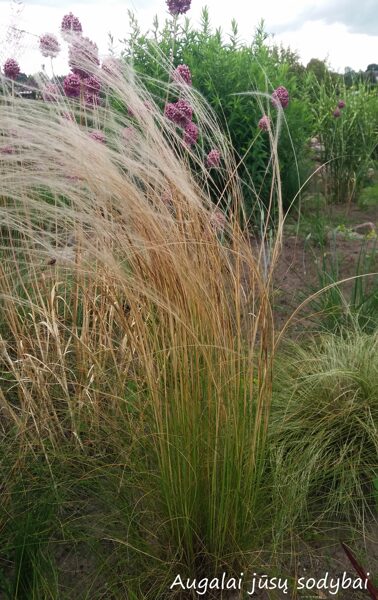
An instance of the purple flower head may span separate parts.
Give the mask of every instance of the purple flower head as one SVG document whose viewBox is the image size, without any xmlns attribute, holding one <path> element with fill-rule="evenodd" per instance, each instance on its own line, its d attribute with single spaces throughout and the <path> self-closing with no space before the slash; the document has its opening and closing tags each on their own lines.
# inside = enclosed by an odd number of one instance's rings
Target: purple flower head
<svg viewBox="0 0 378 600">
<path fill-rule="evenodd" d="M 54 34 L 46 33 L 39 38 L 39 45 L 41 53 L 44 57 L 48 57 L 55 58 L 59 54 L 60 50 L 60 45 L 58 40 Z"/>
<path fill-rule="evenodd" d="M 191 4 L 191 0 L 167 0 L 167 4 L 169 12 L 173 16 L 186 13 L 190 8 Z"/>
<path fill-rule="evenodd" d="M 15 80 L 20 72 L 20 68 L 18 63 L 15 59 L 10 58 L 5 61 L 3 69 L 4 71 L 5 76 L 11 79 Z"/>
<path fill-rule="evenodd" d="M 181 127 L 184 128 L 190 123 L 193 115 L 193 110 L 191 106 L 188 101 L 181 99 L 174 103 L 168 103 L 166 104 L 164 113 L 167 118 Z"/>
<path fill-rule="evenodd" d="M 176 120 L 176 104 L 170 102 L 165 105 L 164 112 L 165 117 L 169 120 L 173 122 L 177 121 Z M 130 113 L 130 107 L 129 109 L 129 115 Z M 130 115 L 133 116 L 133 114 Z"/>
<path fill-rule="evenodd" d="M 191 146 L 195 144 L 197 142 L 198 138 L 199 131 L 197 126 L 195 123 L 191 122 L 186 125 L 184 132 L 184 139 L 183 137 L 184 142 L 187 146 Z"/>
<path fill-rule="evenodd" d="M 96 142 L 104 144 L 106 140 L 105 134 L 102 131 L 98 130 L 93 130 L 89 133 L 89 137 L 91 137 Z"/>
<path fill-rule="evenodd" d="M 180 64 L 173 72 L 173 80 L 178 83 L 181 84 L 185 84 L 191 86 L 192 84 L 191 72 L 188 66 L 184 64 Z"/>
<path fill-rule="evenodd" d="M 272 94 L 272 104 L 277 108 L 278 108 L 282 107 L 283 109 L 287 107 L 289 103 L 289 94 L 286 88 L 282 86 L 280 86 L 274 90 Z"/>
<path fill-rule="evenodd" d="M 176 102 L 176 123 L 180 126 L 184 128 L 191 122 L 193 114 L 193 110 L 189 102 L 183 99 L 181 99 Z"/>
<path fill-rule="evenodd" d="M 74 73 L 70 73 L 64 80 L 63 85 L 65 93 L 68 97 L 79 97 L 81 88 L 81 79 L 78 75 Z"/>
<path fill-rule="evenodd" d="M 42 96 L 44 101 L 51 102 L 57 101 L 59 97 L 60 93 L 59 86 L 53 83 L 47 83 L 42 90 Z"/>
<path fill-rule="evenodd" d="M 82 26 L 79 19 L 71 12 L 64 16 L 62 20 L 61 27 L 61 33 L 65 40 L 71 40 L 73 35 L 81 35 L 82 31 Z"/>
<path fill-rule="evenodd" d="M 263 115 L 259 121 L 258 123 L 258 127 L 262 130 L 264 131 L 268 131 L 270 128 L 270 120 L 268 116 L 267 115 Z"/>
<path fill-rule="evenodd" d="M 335 118 L 339 118 L 341 115 L 341 110 L 338 108 L 336 108 L 333 113 L 333 117 Z"/>
<path fill-rule="evenodd" d="M 215 148 L 208 153 L 208 154 L 206 158 L 206 166 L 209 168 L 215 168 L 219 167 L 220 163 L 221 156 L 219 150 Z"/>
<path fill-rule="evenodd" d="M 93 94 L 85 91 L 84 96 L 84 100 L 87 106 L 93 108 L 99 106 L 101 102 L 100 98 L 98 94 Z"/>
<path fill-rule="evenodd" d="M 337 105 L 339 109 L 344 109 L 346 105 L 345 101 L 341 100 L 337 103 L 339 104 Z"/>
<path fill-rule="evenodd" d="M 83 81 L 85 91 L 89 93 L 90 94 L 96 95 L 100 93 L 101 88 L 101 84 L 100 82 L 95 76 L 91 75 L 91 76 L 85 78 Z"/>
<path fill-rule="evenodd" d="M 88 68 L 99 65 L 98 49 L 97 45 L 88 38 L 75 38 L 69 48 L 69 66 L 73 72 L 82 77 L 88 76 Z"/>
<path fill-rule="evenodd" d="M 101 84 L 99 80 L 94 76 L 90 76 L 84 79 L 83 78 L 84 95 L 85 101 L 88 106 L 94 107 L 99 105 L 100 99 L 99 95 L 101 88 Z"/>
</svg>

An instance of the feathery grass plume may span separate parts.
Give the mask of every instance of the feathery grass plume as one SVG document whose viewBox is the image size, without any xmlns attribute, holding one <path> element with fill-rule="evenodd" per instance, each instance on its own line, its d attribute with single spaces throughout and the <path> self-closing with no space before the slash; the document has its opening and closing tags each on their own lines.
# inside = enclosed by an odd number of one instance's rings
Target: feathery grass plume
<svg viewBox="0 0 378 600">
<path fill-rule="evenodd" d="M 4 143 L 11 140 L 16 154 L 0 156 L 2 235 L 0 273 L 1 320 L 1 372 L 6 374 L 6 391 L 0 393 L 3 419 L 8 429 L 16 428 L 19 439 L 42 448 L 57 448 L 62 440 L 71 440 L 80 455 L 89 436 L 99 446 L 110 444 L 115 430 L 121 430 L 129 453 L 127 469 L 135 487 L 130 490 L 134 507 L 126 537 L 112 542 L 126 545 L 134 560 L 149 561 L 154 573 L 154 591 L 180 563 L 181 572 L 218 573 L 224 564 L 231 570 L 250 561 L 270 526 L 266 518 L 265 451 L 271 396 L 273 325 L 270 301 L 273 269 L 279 250 L 281 223 L 268 272 L 263 273 L 261 253 L 255 251 L 238 221 L 243 209 L 241 187 L 228 143 L 216 126 L 215 119 L 192 88 L 186 91 L 207 147 L 212 143 L 220 153 L 227 178 L 217 190 L 217 210 L 223 210 L 221 237 L 213 222 L 214 204 L 209 194 L 209 173 L 200 144 L 189 149 L 178 130 L 148 96 L 136 75 L 125 65 L 123 73 L 96 68 L 88 61 L 79 68 L 97 77 L 107 99 L 94 112 L 63 96 L 55 103 L 29 102 L 27 107 L 17 98 L 1 100 L 0 113 Z M 104 132 L 107 144 L 95 143 L 88 134 L 92 129 Z M 282 214 L 279 185 L 271 193 Z M 63 118 L 63 112 L 78 113 L 77 122 Z M 136 132 L 124 142 L 124 131 L 132 126 Z M 133 106 L 132 121 L 125 107 Z M 124 112 L 111 107 L 123 104 Z M 148 514 L 144 532 L 140 528 Z"/>
</svg>

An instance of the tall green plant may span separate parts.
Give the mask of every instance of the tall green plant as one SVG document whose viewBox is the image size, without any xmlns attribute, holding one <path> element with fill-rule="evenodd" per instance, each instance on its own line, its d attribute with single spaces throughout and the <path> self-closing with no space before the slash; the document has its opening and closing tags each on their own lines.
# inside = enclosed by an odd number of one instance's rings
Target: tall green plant
<svg viewBox="0 0 378 600">
<path fill-rule="evenodd" d="M 261 202 L 268 206 L 273 171 L 271 167 L 269 138 L 256 127 L 263 112 L 271 113 L 274 122 L 276 114 L 268 98 L 264 97 L 260 93 L 269 94 L 281 84 L 289 90 L 291 99 L 289 107 L 285 111 L 285 117 L 279 141 L 279 155 L 284 205 L 288 207 L 304 182 L 308 173 L 306 143 L 311 131 L 311 115 L 301 96 L 302 78 L 300 69 L 295 69 L 299 59 L 293 54 L 268 45 L 268 38 L 262 23 L 257 29 L 251 44 L 241 44 L 236 21 L 231 22 L 231 35 L 225 36 L 221 29 L 214 30 L 211 26 L 208 10 L 203 9 L 200 27 L 194 30 L 187 18 L 175 38 L 174 64 L 186 63 L 191 69 L 194 87 L 206 100 L 214 112 L 220 125 L 229 132 L 234 150 L 239 173 L 243 180 L 249 215 L 256 208 L 255 216 L 259 215 Z M 157 81 L 166 78 L 162 65 L 162 57 L 168 62 L 171 49 L 172 24 L 168 21 L 159 31 L 156 20 L 152 35 L 134 35 L 125 44 L 125 56 L 132 60 L 136 70 L 144 77 L 156 79 L 148 82 L 149 89 L 155 94 L 162 106 L 166 98 L 161 92 Z M 246 97 L 244 92 L 254 92 Z"/>
<path fill-rule="evenodd" d="M 326 184 L 326 195 L 334 202 L 350 203 L 357 199 L 363 185 L 365 177 L 378 143 L 378 99 L 374 90 L 362 83 L 347 88 L 341 81 L 335 83 L 332 79 L 325 81 L 319 82 L 313 78 L 311 94 L 312 110 L 314 117 L 314 134 L 317 135 L 321 144 Z"/>
</svg>

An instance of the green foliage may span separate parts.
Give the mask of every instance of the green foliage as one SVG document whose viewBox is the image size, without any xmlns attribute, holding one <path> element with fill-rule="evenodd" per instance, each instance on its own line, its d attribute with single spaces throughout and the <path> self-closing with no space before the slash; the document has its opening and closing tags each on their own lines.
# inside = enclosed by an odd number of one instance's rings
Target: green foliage
<svg viewBox="0 0 378 600">
<path fill-rule="evenodd" d="M 202 22 L 199 29 L 193 29 L 187 19 L 182 29 L 175 29 L 175 24 L 167 21 L 161 31 L 156 20 L 152 35 L 141 35 L 133 16 L 132 21 L 133 33 L 125 46 L 125 56 L 132 60 L 136 70 L 146 78 L 147 85 L 156 96 L 162 107 L 168 96 L 159 89 L 158 80 L 167 81 L 166 69 L 172 55 L 174 65 L 185 63 L 190 67 L 194 86 L 204 97 L 215 113 L 222 128 L 229 131 L 238 162 L 242 161 L 239 171 L 244 183 L 250 213 L 258 202 L 269 203 L 272 173 L 270 160 L 271 152 L 268 134 L 259 131 L 257 124 L 263 113 L 270 114 L 273 121 L 278 117 L 269 100 L 262 94 L 269 94 L 281 84 L 288 89 L 291 99 L 289 107 L 284 111 L 284 121 L 279 143 L 279 153 L 284 203 L 287 208 L 308 174 L 308 165 L 306 153 L 306 142 L 311 130 L 311 116 L 301 98 L 301 66 L 296 55 L 290 51 L 276 46 L 272 48 L 267 45 L 267 36 L 261 23 L 251 44 L 245 45 L 239 41 L 237 22 L 232 22 L 231 33 L 226 37 L 220 29 L 214 31 L 211 26 L 208 12 L 205 8 L 202 13 Z"/>
<path fill-rule="evenodd" d="M 358 204 L 360 208 L 378 207 L 378 183 L 375 183 L 364 188 L 361 193 L 358 199 Z"/>
<path fill-rule="evenodd" d="M 322 147 L 322 161 L 325 165 L 327 195 L 333 202 L 351 202 L 357 199 L 365 181 L 367 171 L 371 164 L 378 141 L 377 117 L 378 111 L 378 98 L 366 85 L 361 84 L 348 88 L 340 82 L 334 82 L 330 76 L 326 80 L 320 83 L 315 79 L 308 81 L 308 101 L 311 105 L 314 122 L 314 135 L 317 135 Z M 345 108 L 338 109 L 338 103 L 341 99 L 346 104 Z M 339 111 L 340 116 L 334 116 L 335 110 Z"/>
<path fill-rule="evenodd" d="M 349 282 L 339 283 L 343 278 L 338 256 L 336 251 L 324 254 L 319 272 L 319 294 L 315 295 L 310 304 L 312 310 L 316 317 L 316 321 L 322 329 L 333 332 L 338 333 L 347 327 L 352 328 L 356 326 L 363 331 L 371 333 L 378 329 L 378 277 L 376 273 L 377 255 L 377 244 L 374 239 L 370 241 L 366 239 L 362 245 L 357 262 L 354 276 Z"/>
<path fill-rule="evenodd" d="M 315 520 L 327 520 L 336 523 L 349 518 L 351 523 L 361 525 L 374 506 L 373 497 L 373 482 L 376 477 L 376 460 L 378 449 L 376 426 L 378 419 L 378 373 L 377 334 L 368 335 L 354 329 L 339 336 L 329 334 L 313 340 L 301 347 L 295 343 L 289 346 L 285 355 L 281 354 L 276 366 L 276 389 L 273 402 L 272 445 L 275 450 L 272 468 L 275 474 L 275 504 L 283 527 L 313 524 Z"/>
</svg>

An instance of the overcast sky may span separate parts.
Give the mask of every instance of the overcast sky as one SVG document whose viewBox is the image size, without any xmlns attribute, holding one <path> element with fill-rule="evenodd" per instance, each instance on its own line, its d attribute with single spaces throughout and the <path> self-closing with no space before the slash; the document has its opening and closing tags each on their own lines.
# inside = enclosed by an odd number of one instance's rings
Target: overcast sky
<svg viewBox="0 0 378 600">
<path fill-rule="evenodd" d="M 298 51 L 304 65 L 313 57 L 327 60 L 336 71 L 343 72 L 345 67 L 364 70 L 369 63 L 378 63 L 378 0 L 192 0 L 192 8 L 188 14 L 194 23 L 198 22 L 202 6 L 206 4 L 209 8 L 211 21 L 214 26 L 221 26 L 226 35 L 230 30 L 230 23 L 233 16 L 239 23 L 240 35 L 245 40 L 250 41 L 256 26 L 261 19 L 265 20 L 267 32 L 274 34 L 275 40 Z M 168 14 L 165 0 L 83 0 L 79 2 L 62 0 L 0 0 L 0 58 L 2 63 L 9 55 L 19 60 L 22 71 L 29 73 L 37 72 L 46 60 L 38 52 L 38 35 L 49 32 L 58 34 L 63 15 L 71 11 L 81 19 L 84 34 L 97 42 L 102 55 L 108 54 L 108 32 L 114 36 L 115 50 L 119 52 L 123 48 L 119 40 L 125 38 L 129 30 L 127 10 L 131 9 L 136 15 L 144 31 L 151 26 L 153 17 L 157 13 L 162 23 Z M 62 52 L 53 65 L 56 74 L 64 74 L 68 71 L 66 53 Z M 10 35 L 13 26 L 28 32 L 19 38 Z"/>
</svg>

